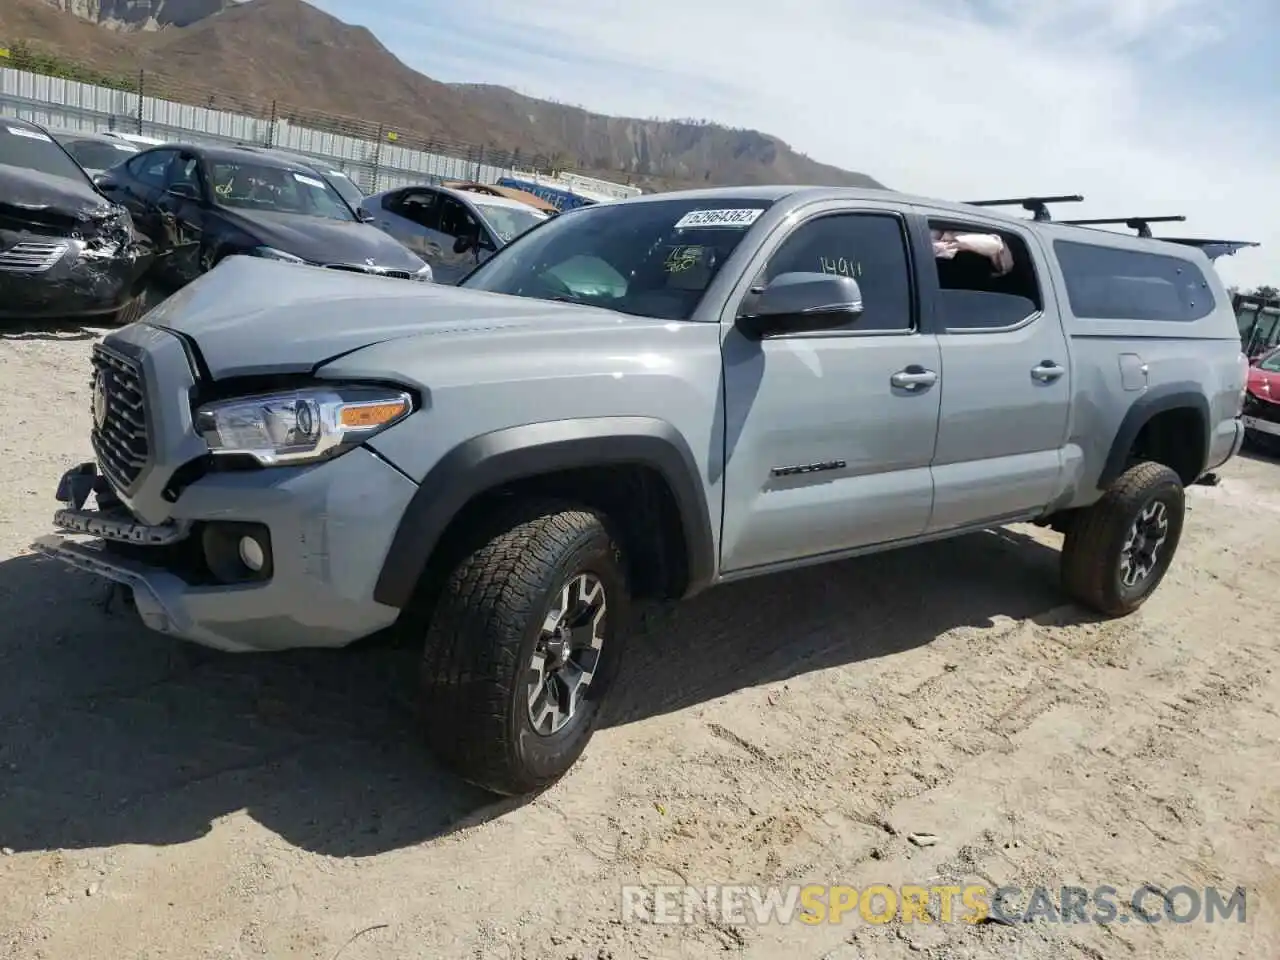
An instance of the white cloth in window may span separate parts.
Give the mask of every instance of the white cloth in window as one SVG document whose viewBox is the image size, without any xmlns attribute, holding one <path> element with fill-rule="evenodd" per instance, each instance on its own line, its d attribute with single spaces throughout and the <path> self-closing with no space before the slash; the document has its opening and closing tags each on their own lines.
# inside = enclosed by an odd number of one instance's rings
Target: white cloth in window
<svg viewBox="0 0 1280 960">
<path fill-rule="evenodd" d="M 935 257 L 939 259 L 953 259 L 958 252 L 970 252 L 983 256 L 992 262 L 997 277 L 1007 274 L 1013 269 L 1014 264 L 1012 254 L 1007 245 L 1000 236 L 992 234 L 960 233 L 934 230 L 932 236 Z"/>
</svg>

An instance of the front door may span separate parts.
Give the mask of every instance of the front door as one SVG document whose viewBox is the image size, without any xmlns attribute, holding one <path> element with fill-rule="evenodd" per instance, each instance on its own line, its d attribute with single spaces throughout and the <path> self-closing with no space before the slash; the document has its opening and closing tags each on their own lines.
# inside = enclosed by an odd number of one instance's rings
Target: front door
<svg viewBox="0 0 1280 960">
<path fill-rule="evenodd" d="M 840 553 L 864 546 L 914 537 L 926 530 L 933 499 L 931 472 L 942 389 L 940 355 L 936 337 L 920 330 L 912 282 L 906 226 L 899 214 L 867 204 L 854 211 L 836 203 L 816 207 L 784 237 L 771 238 L 751 266 L 752 285 L 786 272 L 837 272 L 855 277 L 862 290 L 865 313 L 845 328 L 750 341 L 731 325 L 738 303 L 724 322 L 725 438 L 725 493 L 720 569 L 729 573 Z"/>
<path fill-rule="evenodd" d="M 154 203 L 164 188 L 169 168 L 177 154 L 175 150 L 164 148 L 144 152 L 127 161 L 119 175 L 110 178 L 114 183 L 102 191 L 112 200 L 125 206 L 129 211 L 137 229 L 155 244 L 159 244 L 160 225 L 158 211 Z"/>
<path fill-rule="evenodd" d="M 440 207 L 441 193 L 431 188 L 407 188 L 383 195 L 379 202 L 379 209 L 375 210 L 375 222 L 378 227 L 395 238 L 420 257 L 434 267 L 441 251 L 441 242 L 439 234 Z"/>
<path fill-rule="evenodd" d="M 947 218 L 934 218 L 928 222 L 935 255 L 921 272 L 922 295 L 933 302 L 946 383 L 941 393 L 941 414 L 933 470 L 936 494 L 930 532 L 1001 520 L 1037 511 L 1050 503 L 1060 489 L 1068 455 L 1066 448 L 1072 386 L 1069 349 L 1039 246 L 1030 232 L 1004 222 Z"/>
<path fill-rule="evenodd" d="M 432 265 L 436 282 L 455 284 L 491 254 L 493 246 L 486 229 L 471 210 L 455 197 L 442 196 L 439 229 L 442 251 Z M 465 250 L 455 251 L 455 245 L 460 237 L 464 237 L 469 241 Z"/>
<path fill-rule="evenodd" d="M 165 187 L 156 200 L 163 237 L 163 256 L 157 263 L 162 268 L 164 281 L 175 289 L 192 281 L 203 272 L 206 258 L 201 256 L 204 242 L 204 218 L 208 195 L 198 156 L 183 152 L 169 165 Z"/>
</svg>

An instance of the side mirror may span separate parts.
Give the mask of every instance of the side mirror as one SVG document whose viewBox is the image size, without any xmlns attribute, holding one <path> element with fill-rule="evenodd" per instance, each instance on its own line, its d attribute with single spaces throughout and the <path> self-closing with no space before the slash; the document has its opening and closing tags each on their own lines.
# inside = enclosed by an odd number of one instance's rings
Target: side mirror
<svg viewBox="0 0 1280 960">
<path fill-rule="evenodd" d="M 92 180 L 95 186 L 100 190 L 107 190 L 116 188 L 118 184 L 110 174 L 106 172 L 100 172 L 92 176 Z"/>
<path fill-rule="evenodd" d="M 845 276 L 819 273 L 797 272 L 778 275 L 762 289 L 748 296 L 737 319 L 737 325 L 744 335 L 756 340 L 775 335 L 825 330 L 840 327 L 857 319 L 863 312 L 862 294 L 856 280 Z"/>
<path fill-rule="evenodd" d="M 199 191 L 195 185 L 188 183 L 175 183 L 168 187 L 167 192 L 170 195 L 179 198 L 197 202 L 201 199 Z"/>
<path fill-rule="evenodd" d="M 374 214 L 367 209 L 361 206 L 356 208 L 355 214 L 358 221 L 364 223 L 370 223 L 374 222 L 375 218 Z"/>
<path fill-rule="evenodd" d="M 475 245 L 474 238 L 467 234 L 463 234 L 456 237 L 452 249 L 454 254 L 463 254 Z"/>
</svg>

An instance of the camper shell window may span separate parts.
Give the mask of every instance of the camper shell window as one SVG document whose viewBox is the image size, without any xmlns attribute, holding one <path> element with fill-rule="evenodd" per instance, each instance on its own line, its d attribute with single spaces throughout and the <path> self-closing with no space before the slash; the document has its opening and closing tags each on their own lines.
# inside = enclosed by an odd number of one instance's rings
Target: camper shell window
<svg viewBox="0 0 1280 960">
<path fill-rule="evenodd" d="M 1192 322 L 1209 316 L 1215 308 L 1213 294 L 1205 275 L 1194 262 L 1179 257 L 1073 241 L 1056 240 L 1054 246 L 1061 267 L 1072 312 L 1077 318 L 1142 320 L 1172 322 Z"/>
</svg>

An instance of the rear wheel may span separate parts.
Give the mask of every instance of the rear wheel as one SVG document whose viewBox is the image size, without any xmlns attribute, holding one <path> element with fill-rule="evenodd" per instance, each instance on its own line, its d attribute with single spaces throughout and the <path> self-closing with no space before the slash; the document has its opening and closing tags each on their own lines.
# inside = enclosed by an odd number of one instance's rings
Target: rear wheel
<svg viewBox="0 0 1280 960">
<path fill-rule="evenodd" d="M 1184 490 L 1179 476 L 1165 465 L 1144 461 L 1129 468 L 1094 505 L 1079 511 L 1068 529 L 1062 555 L 1062 576 L 1065 589 L 1079 602 L 1107 616 L 1124 616 L 1141 606 L 1164 578 L 1180 541 L 1185 511 Z"/>
<path fill-rule="evenodd" d="M 598 515 L 581 509 L 552 504 L 528 504 L 498 523 L 480 547 L 459 562 L 436 598 L 425 647 L 421 673 L 425 730 L 430 744 L 442 760 L 465 779 L 499 794 L 520 795 L 544 789 L 565 774 L 579 758 L 596 727 L 603 698 L 619 664 L 619 632 L 627 617 L 630 599 L 620 552 Z"/>
</svg>

